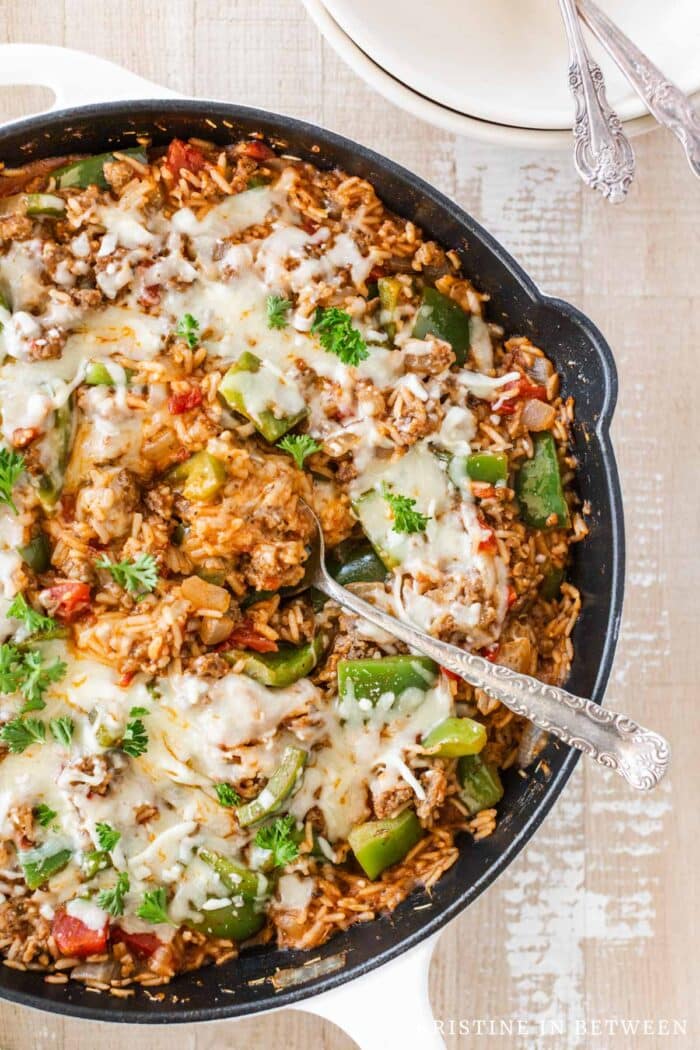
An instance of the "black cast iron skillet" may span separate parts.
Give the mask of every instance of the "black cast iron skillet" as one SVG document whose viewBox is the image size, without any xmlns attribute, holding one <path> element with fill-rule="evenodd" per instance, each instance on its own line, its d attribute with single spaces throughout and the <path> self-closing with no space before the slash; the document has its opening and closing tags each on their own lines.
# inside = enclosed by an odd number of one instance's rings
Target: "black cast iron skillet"
<svg viewBox="0 0 700 1050">
<path fill-rule="evenodd" d="M 507 333 L 526 335 L 546 350 L 561 374 L 563 392 L 576 398 L 575 450 L 579 461 L 578 483 L 581 496 L 591 503 L 590 537 L 574 547 L 570 578 L 583 594 L 583 610 L 573 635 L 575 654 L 568 689 L 601 702 L 610 671 L 619 629 L 623 594 L 624 536 L 620 486 L 608 432 L 617 392 L 616 370 L 610 349 L 593 323 L 568 303 L 542 295 L 516 261 L 468 214 L 418 177 L 374 152 L 333 133 L 290 118 L 231 104 L 178 99 L 159 102 L 119 102 L 82 107 L 33 117 L 0 130 L 0 159 L 12 167 L 33 159 L 75 152 L 95 153 L 132 144 L 136 135 L 149 134 L 156 144 L 194 136 L 226 143 L 255 131 L 286 145 L 287 151 L 324 168 L 336 166 L 372 182 L 383 201 L 398 214 L 412 219 L 426 234 L 459 253 L 467 275 L 490 296 L 489 318 L 503 325 Z M 269 948 L 245 951 L 237 961 L 220 968 L 211 967 L 175 979 L 157 1003 L 140 993 L 127 1000 L 87 992 L 80 984 L 46 985 L 39 973 L 17 971 L 0 966 L 0 996 L 34 1007 L 86 1018 L 144 1023 L 185 1022 L 236 1017 L 286 1005 L 346 982 L 396 957 L 444 925 L 477 898 L 506 867 L 535 832 L 571 774 L 580 755 L 552 741 L 544 754 L 552 775 L 508 776 L 496 833 L 475 845 L 466 836 L 458 861 L 435 886 L 430 897 L 418 891 L 390 916 L 348 930 L 311 954 L 324 961 L 325 976 L 312 976 L 277 992 L 267 977 L 309 961 L 307 953 Z"/>
</svg>

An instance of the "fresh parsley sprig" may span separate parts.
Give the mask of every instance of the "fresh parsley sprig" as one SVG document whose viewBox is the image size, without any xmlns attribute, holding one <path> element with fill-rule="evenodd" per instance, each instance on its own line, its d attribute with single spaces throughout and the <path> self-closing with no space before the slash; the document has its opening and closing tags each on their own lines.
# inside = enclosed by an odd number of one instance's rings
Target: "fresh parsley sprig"
<svg viewBox="0 0 700 1050">
<path fill-rule="evenodd" d="M 393 531 L 399 533 L 412 534 L 424 531 L 430 518 L 415 510 L 416 500 L 399 494 L 391 493 L 384 485 L 383 496 L 393 512 Z"/>
<path fill-rule="evenodd" d="M 152 924 L 169 923 L 170 921 L 167 910 L 167 898 L 165 888 L 159 887 L 158 889 L 145 892 L 142 903 L 138 908 L 136 912 L 137 916 L 147 922 Z"/>
<path fill-rule="evenodd" d="M 0 452 L 0 503 L 8 504 L 16 514 L 17 508 L 12 498 L 13 489 L 17 481 L 25 469 L 25 461 L 23 455 L 13 450 L 1 447 Z"/>
<path fill-rule="evenodd" d="M 3 643 L 0 647 L 0 693 L 7 694 L 19 691 L 25 699 L 22 714 L 34 710 L 41 710 L 45 707 L 44 694 L 51 684 L 60 680 L 65 674 L 67 666 L 62 660 L 58 659 L 48 666 L 44 666 L 42 654 L 37 650 L 21 650 L 9 643 Z"/>
<path fill-rule="evenodd" d="M 57 815 L 57 811 L 52 810 L 46 803 L 40 803 L 33 808 L 33 816 L 42 827 L 48 827 Z"/>
<path fill-rule="evenodd" d="M 255 837 L 255 844 L 262 849 L 271 851 L 274 865 L 280 867 L 292 862 L 299 854 L 298 846 L 293 837 L 296 824 L 295 818 L 290 814 L 278 818 L 271 823 L 260 828 Z"/>
<path fill-rule="evenodd" d="M 234 807 L 240 804 L 242 800 L 241 797 L 229 783 L 217 783 L 214 786 L 218 801 L 223 807 L 230 808 Z"/>
<path fill-rule="evenodd" d="M 132 561 L 112 562 L 106 554 L 95 562 L 97 568 L 109 571 L 116 583 L 125 590 L 130 593 L 142 596 L 153 591 L 157 585 L 158 579 L 157 564 L 153 555 L 148 553 L 142 553 Z"/>
<path fill-rule="evenodd" d="M 200 324 L 190 313 L 185 313 L 176 326 L 175 333 L 176 337 L 187 343 L 192 350 L 198 345 L 200 339 L 199 332 Z"/>
<path fill-rule="evenodd" d="M 100 849 L 106 852 L 111 852 L 117 844 L 121 837 L 121 833 L 115 829 L 107 822 L 97 822 L 95 826 L 95 832 L 97 843 Z"/>
<path fill-rule="evenodd" d="M 41 720 L 33 718 L 15 718 L 4 725 L 0 731 L 0 738 L 7 746 L 10 752 L 14 754 L 22 754 L 32 743 L 44 743 L 46 738 L 46 726 Z"/>
<path fill-rule="evenodd" d="M 56 742 L 66 747 L 70 746 L 75 727 L 74 720 L 68 716 L 61 716 L 51 720 L 49 724 L 50 731 Z"/>
<path fill-rule="evenodd" d="M 120 749 L 131 757 L 136 758 L 145 753 L 148 748 L 148 735 L 144 724 L 141 718 L 135 718 L 127 722 L 126 728 L 120 744 Z"/>
<path fill-rule="evenodd" d="M 109 913 L 113 917 L 118 917 L 124 913 L 124 898 L 130 887 L 130 881 L 128 876 L 125 872 L 121 872 L 118 876 L 116 884 L 112 889 L 99 892 L 96 899 L 98 906 Z"/>
<path fill-rule="evenodd" d="M 53 618 L 39 613 L 30 606 L 22 593 L 18 593 L 14 598 L 7 611 L 7 617 L 20 620 L 30 634 L 54 630 L 57 625 Z"/>
<path fill-rule="evenodd" d="M 345 311 L 337 307 L 323 308 L 319 307 L 316 311 L 314 321 L 311 328 L 311 332 L 317 335 L 324 350 L 334 354 L 345 364 L 355 366 L 370 356 L 367 346 L 359 330 L 354 327 L 351 316 Z"/>
<path fill-rule="evenodd" d="M 266 312 L 268 329 L 282 329 L 286 327 L 288 323 L 286 315 L 292 306 L 292 302 L 279 295 L 268 295 L 266 301 Z"/>
<path fill-rule="evenodd" d="M 277 442 L 277 447 L 291 455 L 299 469 L 303 469 L 304 463 L 307 457 L 321 450 L 321 446 L 309 434 L 288 434 Z"/>
</svg>

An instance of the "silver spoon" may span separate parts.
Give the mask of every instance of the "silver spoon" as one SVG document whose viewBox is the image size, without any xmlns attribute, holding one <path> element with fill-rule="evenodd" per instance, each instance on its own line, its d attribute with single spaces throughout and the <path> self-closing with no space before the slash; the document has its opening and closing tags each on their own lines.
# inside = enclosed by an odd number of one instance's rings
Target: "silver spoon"
<svg viewBox="0 0 700 1050">
<path fill-rule="evenodd" d="M 564 690 L 494 663 L 450 644 L 435 639 L 409 624 L 392 617 L 333 580 L 325 568 L 325 547 L 322 531 L 315 513 L 307 508 L 316 528 L 307 565 L 306 581 L 340 604 L 379 627 L 501 702 L 516 714 L 524 716 L 539 727 L 588 755 L 600 764 L 619 773 L 635 788 L 648 791 L 658 784 L 668 769 L 670 754 L 668 742 L 660 735 L 639 725 L 629 718 Z"/>
<path fill-rule="evenodd" d="M 573 130 L 575 139 L 574 156 L 575 167 L 585 183 L 598 191 L 613 204 L 624 200 L 634 176 L 635 162 L 633 150 L 624 132 L 619 118 L 607 102 L 603 75 L 600 68 L 593 60 L 584 39 L 574 0 L 558 0 L 569 43 L 570 58 L 569 71 L 569 82 L 576 106 Z"/>
<path fill-rule="evenodd" d="M 700 178 L 700 118 L 689 99 L 607 16 L 592 0 L 577 0 L 578 9 L 585 22 L 604 46 L 640 96 L 651 113 L 659 123 L 669 129 L 681 142 L 693 173 Z"/>
</svg>

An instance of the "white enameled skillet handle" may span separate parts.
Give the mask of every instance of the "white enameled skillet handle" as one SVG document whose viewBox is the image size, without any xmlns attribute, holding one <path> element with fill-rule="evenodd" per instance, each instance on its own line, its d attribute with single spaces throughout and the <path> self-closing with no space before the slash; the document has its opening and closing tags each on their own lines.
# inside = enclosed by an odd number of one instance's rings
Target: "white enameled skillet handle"
<svg viewBox="0 0 700 1050">
<path fill-rule="evenodd" d="M 438 937 L 434 935 L 384 966 L 333 990 L 295 1004 L 293 1008 L 317 1014 L 337 1025 L 364 1050 L 395 1050 L 399 1048 L 427 1050 L 445 1050 L 445 1043 L 440 1033 L 440 1024 L 434 1017 L 429 998 L 428 983 L 430 962 Z"/>
<path fill-rule="evenodd" d="M 0 86 L 39 85 L 47 87 L 54 92 L 55 99 L 48 111 L 99 102 L 121 100 L 178 97 L 177 93 L 145 79 L 116 64 L 85 52 L 55 46 L 35 44 L 0 44 Z"/>
</svg>

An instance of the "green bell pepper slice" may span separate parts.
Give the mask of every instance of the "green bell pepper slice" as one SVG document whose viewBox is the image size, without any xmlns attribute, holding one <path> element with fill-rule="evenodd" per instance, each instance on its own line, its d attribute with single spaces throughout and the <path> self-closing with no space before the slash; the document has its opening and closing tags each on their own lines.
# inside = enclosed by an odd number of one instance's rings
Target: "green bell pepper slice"
<svg viewBox="0 0 700 1050">
<path fill-rule="evenodd" d="M 101 871 L 112 867 L 112 861 L 109 853 L 102 850 L 92 850 L 84 854 L 81 863 L 81 870 L 85 879 L 92 879 Z"/>
<path fill-rule="evenodd" d="M 497 767 L 493 764 L 488 762 L 479 754 L 473 754 L 460 757 L 457 767 L 457 774 L 461 789 L 459 793 L 460 798 L 467 808 L 470 815 L 474 815 L 484 809 L 490 808 L 498 803 L 503 796 L 504 790 Z"/>
<path fill-rule="evenodd" d="M 47 442 L 52 455 L 52 465 L 38 478 L 37 485 L 39 499 L 46 512 L 54 508 L 60 497 L 70 456 L 73 437 L 74 419 L 72 396 L 60 407 L 56 409 L 53 427 L 45 439 L 45 446 Z"/>
<path fill-rule="evenodd" d="M 307 752 L 294 746 L 286 746 L 280 764 L 270 777 L 266 786 L 256 798 L 238 807 L 237 812 L 238 823 L 242 827 L 246 827 L 259 821 L 276 811 L 295 789 L 302 775 L 307 758 Z"/>
<path fill-rule="evenodd" d="M 187 923 L 191 928 L 210 937 L 222 938 L 238 942 L 245 941 L 259 932 L 266 920 L 266 914 L 263 906 L 259 901 L 243 898 L 215 908 L 201 910 L 202 919 Z"/>
<path fill-rule="evenodd" d="M 378 658 L 372 658 L 352 660 L 340 660 L 337 665 L 338 691 L 341 700 L 368 700 L 375 705 L 382 695 L 390 693 L 397 698 L 409 688 L 419 689 L 424 692 L 434 686 L 438 675 L 438 665 L 428 657 L 417 655 L 400 655 Z"/>
<path fill-rule="evenodd" d="M 26 884 L 30 890 L 34 890 L 43 885 L 46 881 L 66 867 L 72 856 L 72 849 L 63 849 L 48 854 L 46 844 L 28 851 L 24 851 L 19 854 L 20 864 L 23 870 Z"/>
<path fill-rule="evenodd" d="M 533 435 L 534 453 L 532 458 L 523 462 L 516 476 L 515 489 L 523 520 L 532 528 L 545 529 L 568 526 L 569 520 L 568 506 L 564 495 L 555 441 L 550 432 L 542 432 Z"/>
<path fill-rule="evenodd" d="M 219 384 L 218 392 L 230 408 L 251 421 L 260 434 L 270 443 L 275 443 L 306 416 L 308 411 L 306 407 L 294 414 L 278 416 L 274 412 L 274 383 L 270 384 L 270 378 L 282 382 L 271 372 L 268 377 L 260 374 L 264 363 L 255 355 L 246 350 L 228 370 Z M 261 392 L 265 397 L 265 387 L 270 389 L 268 407 L 260 409 L 251 405 L 251 392 L 255 390 L 255 401 Z"/>
<path fill-rule="evenodd" d="M 56 169 L 51 173 L 58 189 L 75 188 L 86 188 L 92 184 L 104 189 L 108 188 L 108 183 L 105 177 L 104 170 L 105 164 L 117 160 L 112 152 L 88 157 Z M 118 151 L 123 154 L 131 157 L 144 164 L 148 164 L 148 158 L 145 150 L 141 146 Z"/>
<path fill-rule="evenodd" d="M 360 582 L 381 582 L 385 580 L 387 573 L 386 567 L 369 542 L 363 539 L 359 540 L 350 539 L 340 542 L 328 555 L 328 570 L 335 580 L 343 586 Z"/>
<path fill-rule="evenodd" d="M 90 361 L 85 372 L 85 384 L 93 386 L 101 385 L 112 386 L 118 385 L 103 361 Z M 127 369 L 125 371 L 127 383 L 133 372 L 133 370 Z"/>
<path fill-rule="evenodd" d="M 167 479 L 177 485 L 183 483 L 182 492 L 186 499 L 197 502 L 204 502 L 212 500 L 225 484 L 227 474 L 225 463 L 203 449 L 169 471 Z"/>
<path fill-rule="evenodd" d="M 508 456 L 502 452 L 478 452 L 467 455 L 466 468 L 469 478 L 474 481 L 495 484 L 499 482 L 506 482 L 508 477 Z"/>
<path fill-rule="evenodd" d="M 61 198 L 55 195 L 46 193 L 31 193 L 26 195 L 26 214 L 29 216 L 37 216 L 46 215 L 52 217 L 59 217 L 65 215 L 65 201 Z"/>
<path fill-rule="evenodd" d="M 284 688 L 305 677 L 314 669 L 326 646 L 326 637 L 318 634 L 311 642 L 300 646 L 287 646 L 279 649 L 275 652 L 263 653 L 256 653 L 244 650 L 228 650 L 222 654 L 228 663 L 235 664 L 242 660 L 244 665 L 241 672 L 268 688 Z"/>
<path fill-rule="evenodd" d="M 256 899 L 260 894 L 260 880 L 257 874 L 245 866 L 220 853 L 201 847 L 198 851 L 199 858 L 215 871 L 228 891 L 234 894 L 240 894 L 246 897 Z"/>
<path fill-rule="evenodd" d="M 422 837 L 422 828 L 413 809 L 407 809 L 396 817 L 363 823 L 353 828 L 348 835 L 348 841 L 358 862 L 370 880 L 375 880 L 389 866 L 403 859 Z"/>
<path fill-rule="evenodd" d="M 380 323 L 390 342 L 393 342 L 396 335 L 397 326 L 396 321 L 396 313 L 400 299 L 401 283 L 397 277 L 380 277 L 377 282 L 377 288 L 381 306 Z"/>
<path fill-rule="evenodd" d="M 446 758 L 458 758 L 462 756 L 476 754 L 483 749 L 487 741 L 487 733 L 484 725 L 470 718 L 449 717 L 433 728 L 422 740 L 422 746 L 436 756 Z"/>
<path fill-rule="evenodd" d="M 188 924 L 191 928 L 210 936 L 242 941 L 247 939 L 259 931 L 265 922 L 265 912 L 262 899 L 261 886 L 266 888 L 266 882 L 259 875 L 242 865 L 216 852 L 201 848 L 198 852 L 199 857 L 215 871 L 233 898 L 229 903 L 216 908 L 202 910 L 202 919 Z"/>
<path fill-rule="evenodd" d="M 49 568 L 50 562 L 50 550 L 48 538 L 44 533 L 40 533 L 32 538 L 27 545 L 18 548 L 18 552 L 30 568 L 36 573 L 43 573 Z"/>
<path fill-rule="evenodd" d="M 470 324 L 469 317 L 456 302 L 436 289 L 428 287 L 423 290 L 422 301 L 417 313 L 412 336 L 418 339 L 424 339 L 428 336 L 432 335 L 449 343 L 454 353 L 458 365 L 464 365 L 470 344 Z"/>
<path fill-rule="evenodd" d="M 393 532 L 393 521 L 388 511 L 388 505 L 380 491 L 373 489 L 352 501 L 352 507 L 362 526 L 364 532 L 379 558 L 388 571 L 401 564 L 406 544 L 406 535 Z"/>
<path fill-rule="evenodd" d="M 546 573 L 540 586 L 540 596 L 545 600 L 550 601 L 559 597 L 561 585 L 565 577 L 565 570 L 562 568 L 550 568 L 548 572 Z"/>
</svg>

